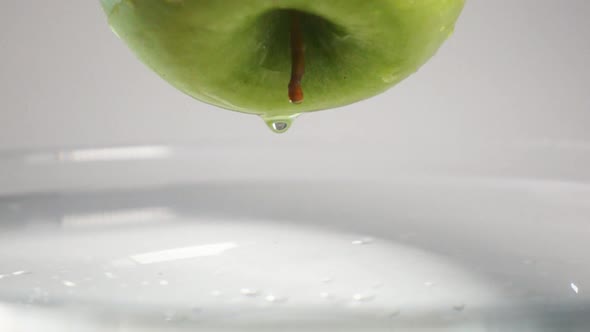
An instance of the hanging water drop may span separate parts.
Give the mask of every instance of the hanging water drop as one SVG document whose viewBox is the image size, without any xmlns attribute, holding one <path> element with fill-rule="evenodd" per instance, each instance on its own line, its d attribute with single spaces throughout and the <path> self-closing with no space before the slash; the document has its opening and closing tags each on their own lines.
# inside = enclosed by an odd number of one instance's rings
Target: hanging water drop
<svg viewBox="0 0 590 332">
<path fill-rule="evenodd" d="M 290 115 L 292 116 L 288 116 L 270 117 L 269 118 L 263 117 L 263 118 L 267 125 L 273 132 L 278 133 L 284 133 L 291 127 L 293 119 L 298 115 Z"/>
<path fill-rule="evenodd" d="M 288 128 L 288 124 L 285 122 L 277 121 L 272 124 L 274 130 L 277 131 L 283 131 L 287 129 Z"/>
</svg>

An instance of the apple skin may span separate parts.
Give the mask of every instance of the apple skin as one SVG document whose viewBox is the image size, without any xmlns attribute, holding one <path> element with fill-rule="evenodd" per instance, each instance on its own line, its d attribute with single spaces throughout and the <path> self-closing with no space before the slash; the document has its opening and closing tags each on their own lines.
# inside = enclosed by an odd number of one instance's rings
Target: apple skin
<svg viewBox="0 0 590 332">
<path fill-rule="evenodd" d="M 268 119 L 287 119 L 301 113 L 339 107 L 365 99 L 385 91 L 413 73 L 433 55 L 452 32 L 465 0 L 101 0 L 112 29 L 146 65 L 178 89 L 199 100 L 226 109 L 261 115 Z M 287 85 L 290 78 L 291 62 L 289 46 L 290 10 L 301 12 L 305 49 L 305 75 L 302 83 L 306 99 L 300 104 L 290 104 L 287 95 Z"/>
</svg>

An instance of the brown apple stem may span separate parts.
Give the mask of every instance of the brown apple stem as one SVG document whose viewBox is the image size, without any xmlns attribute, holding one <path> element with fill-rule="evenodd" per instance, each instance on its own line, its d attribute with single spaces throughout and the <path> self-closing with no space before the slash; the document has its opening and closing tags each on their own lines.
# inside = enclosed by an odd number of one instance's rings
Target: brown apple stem
<svg viewBox="0 0 590 332">
<path fill-rule="evenodd" d="M 291 50 L 291 60 L 292 64 L 291 69 L 291 76 L 288 88 L 289 99 L 291 103 L 298 104 L 302 102 L 304 97 L 301 83 L 305 71 L 304 56 L 304 43 L 300 20 L 299 13 L 292 11 L 291 16 L 290 44 Z"/>
</svg>

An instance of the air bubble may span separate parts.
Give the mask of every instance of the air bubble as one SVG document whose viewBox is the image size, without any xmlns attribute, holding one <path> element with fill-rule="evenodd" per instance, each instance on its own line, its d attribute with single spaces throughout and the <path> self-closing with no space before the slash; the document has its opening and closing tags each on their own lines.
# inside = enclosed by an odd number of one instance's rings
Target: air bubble
<svg viewBox="0 0 590 332">
<path fill-rule="evenodd" d="M 77 285 L 77 284 L 73 282 L 68 280 L 64 280 L 63 282 L 62 280 L 62 284 L 67 287 L 76 287 Z"/>
</svg>

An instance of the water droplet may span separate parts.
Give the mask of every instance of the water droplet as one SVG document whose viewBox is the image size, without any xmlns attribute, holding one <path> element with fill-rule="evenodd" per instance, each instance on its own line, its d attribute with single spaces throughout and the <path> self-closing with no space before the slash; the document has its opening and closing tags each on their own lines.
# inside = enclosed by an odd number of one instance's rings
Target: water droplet
<svg viewBox="0 0 590 332">
<path fill-rule="evenodd" d="M 120 39 L 120 35 L 119 34 L 113 26 L 110 26 L 112 33 L 119 39 Z"/>
<path fill-rule="evenodd" d="M 391 84 L 400 81 L 402 78 L 402 76 L 400 72 L 394 72 L 383 76 L 382 79 L 384 83 Z"/>
<path fill-rule="evenodd" d="M 169 285 L 169 282 L 166 280 L 160 280 L 159 283 L 161 286 L 165 286 Z"/>
<path fill-rule="evenodd" d="M 116 278 L 114 274 L 111 272 L 105 272 L 104 274 L 106 278 L 112 279 Z"/>
<path fill-rule="evenodd" d="M 273 303 L 281 303 L 286 301 L 287 299 L 284 297 L 280 297 L 273 294 L 270 294 L 265 297 L 266 302 L 267 301 Z"/>
<path fill-rule="evenodd" d="M 351 242 L 354 245 L 366 245 L 370 244 L 374 242 L 374 239 L 369 237 L 365 237 L 365 238 L 358 239 Z"/>
<path fill-rule="evenodd" d="M 571 283 L 570 286 L 573 291 L 577 294 L 579 293 L 579 288 L 575 283 Z"/>
<path fill-rule="evenodd" d="M 62 280 L 62 284 L 67 287 L 75 287 L 77 286 L 76 283 L 73 282 L 68 280 L 64 280 L 63 282 Z"/>
<path fill-rule="evenodd" d="M 211 296 L 217 297 L 221 296 L 222 292 L 218 290 L 214 290 L 210 292 Z"/>
<path fill-rule="evenodd" d="M 0 280 L 4 278 L 6 276 L 4 275 L 0 275 Z"/>
<path fill-rule="evenodd" d="M 464 305 L 466 304 L 458 304 L 453 306 L 453 310 L 460 312 L 464 310 L 466 306 Z"/>
<path fill-rule="evenodd" d="M 333 282 L 333 279 L 329 277 L 327 277 L 321 280 L 323 284 L 324 283 L 329 283 Z"/>
<path fill-rule="evenodd" d="M 427 287 L 432 287 L 434 284 L 434 282 L 430 281 L 426 281 L 425 283 L 424 281 L 424 286 Z"/>
<path fill-rule="evenodd" d="M 29 274 L 31 273 L 23 270 L 19 270 L 21 271 L 16 271 L 12 273 L 12 275 L 17 276 L 28 274 Z"/>
<path fill-rule="evenodd" d="M 287 129 L 288 128 L 288 124 L 287 122 L 277 121 L 272 123 L 272 126 L 275 131 L 277 131 L 281 132 Z"/>
<path fill-rule="evenodd" d="M 242 288 L 240 291 L 241 294 L 247 296 L 254 297 L 259 295 L 259 291 L 255 289 L 247 288 Z"/>
<path fill-rule="evenodd" d="M 150 282 L 148 281 L 142 281 L 141 284 L 143 286 L 149 286 L 150 284 Z"/>
<path fill-rule="evenodd" d="M 445 29 L 447 32 L 446 38 L 450 38 L 453 35 L 454 31 L 454 26 L 450 26 L 452 27 Z"/>
<path fill-rule="evenodd" d="M 263 119 L 271 130 L 276 133 L 283 133 L 287 131 L 292 125 L 293 120 L 294 120 L 297 115 L 296 113 L 295 115 L 287 116 L 265 117 L 263 115 Z"/>
<path fill-rule="evenodd" d="M 136 263 L 130 259 L 116 259 L 110 262 L 112 267 L 125 269 L 126 268 L 132 268 L 136 266 Z"/>
<path fill-rule="evenodd" d="M 357 293 L 352 296 L 353 300 L 357 301 L 358 302 L 367 302 L 372 300 L 376 297 L 375 296 L 374 294 L 366 293 Z"/>
</svg>

